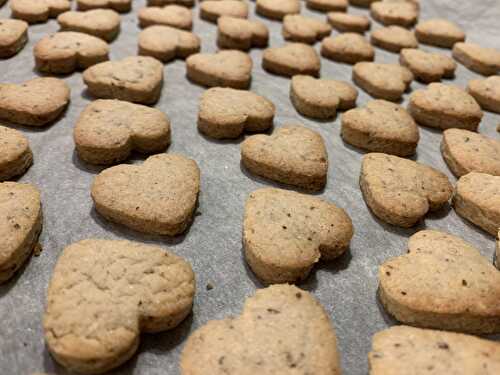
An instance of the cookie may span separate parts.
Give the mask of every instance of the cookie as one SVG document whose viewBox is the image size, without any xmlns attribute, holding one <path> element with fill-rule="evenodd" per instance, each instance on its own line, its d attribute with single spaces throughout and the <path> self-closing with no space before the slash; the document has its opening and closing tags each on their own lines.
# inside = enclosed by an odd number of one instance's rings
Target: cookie
<svg viewBox="0 0 500 375">
<path fill-rule="evenodd" d="M 41 72 L 55 74 L 68 74 L 78 70 L 84 70 L 91 66 L 102 62 L 108 60 L 109 50 L 108 44 L 100 38 L 80 32 L 66 31 L 62 31 L 44 37 L 35 45 L 33 55 L 34 53 L 36 69 Z"/>
<path fill-rule="evenodd" d="M 341 137 L 347 143 L 365 150 L 390 154 L 403 157 L 415 154 L 419 138 L 419 130 L 414 120 L 405 109 L 398 105 L 384 100 L 372 100 L 367 103 L 365 107 L 355 108 L 343 114 L 341 122 Z"/>
<path fill-rule="evenodd" d="M 23 49 L 26 44 L 28 40 L 28 24 L 24 21 L 20 20 L 8 19 L 0 19 L 0 58 L 8 58 L 13 56 Z"/>
<path fill-rule="evenodd" d="M 120 15 L 111 9 L 94 9 L 96 10 L 80 11 L 72 11 L 66 12 L 58 16 L 57 19 L 62 31 L 72 31 L 84 33 L 95 36 L 110 42 L 116 38 L 120 30 Z"/>
<path fill-rule="evenodd" d="M 477 73 L 487 76 L 498 74 L 500 71 L 500 51 L 493 48 L 486 48 L 474 43 L 466 43 L 458 42 L 453 47 L 453 58 L 469 69 Z"/>
<path fill-rule="evenodd" d="M 474 98 L 483 109 L 489 111 L 493 112 L 500 113 L 500 77 L 496 76 L 492 76 L 482 80 L 480 79 L 469 81 L 467 89 L 468 93 Z"/>
<path fill-rule="evenodd" d="M 449 20 L 436 18 L 417 23 L 415 30 L 415 34 L 419 42 L 425 44 L 446 48 L 452 48 L 455 43 L 465 41 L 466 36 L 463 30 L 457 25 Z"/>
<path fill-rule="evenodd" d="M 74 139 L 77 152 L 80 158 L 86 162 L 93 164 L 113 164 L 127 159 L 133 150 L 149 154 L 164 151 L 170 143 L 171 135 L 170 122 L 166 115 L 157 109 L 118 100 L 101 100 L 94 101 L 86 107 L 77 120 L 74 130 Z"/>
<path fill-rule="evenodd" d="M 371 4 L 372 3 L 380 0 L 348 0 L 349 4 L 354 6 L 361 7 L 369 7 Z"/>
<path fill-rule="evenodd" d="M 482 173 L 471 172 L 458 180 L 455 193 L 453 200 L 453 205 L 456 213 L 492 235 L 496 236 L 500 227 L 500 176 L 494 176 Z"/>
<path fill-rule="evenodd" d="M 194 274 L 189 263 L 171 252 L 159 247 L 120 240 L 87 239 L 69 245 L 61 253 L 52 274 L 47 294 L 47 302 L 43 322 L 45 340 L 52 356 L 62 365 L 71 371 L 93 374 L 102 373 L 119 366 L 133 356 L 139 345 L 141 331 L 152 333 L 173 329 L 191 312 L 195 290 Z"/>
<path fill-rule="evenodd" d="M 499 270 L 500 268 L 500 228 L 499 231 L 497 235 L 496 244 L 495 261 L 495 265 Z"/>
<path fill-rule="evenodd" d="M 0 119 L 27 126 L 44 126 L 54 121 L 60 116 L 67 106 L 70 100 L 70 89 L 64 81 L 56 78 L 46 77 L 48 78 L 37 78 L 26 81 L 20 84 L 12 84 L 6 83 L 0 84 Z"/>
<path fill-rule="evenodd" d="M 321 55 L 324 57 L 334 61 L 352 64 L 362 61 L 373 61 L 375 57 L 375 51 L 368 41 L 361 35 L 357 33 L 343 33 L 333 37 L 328 37 L 323 39 L 321 46 Z"/>
<path fill-rule="evenodd" d="M 353 69 L 353 82 L 373 97 L 393 101 L 400 101 L 403 93 L 408 90 L 414 77 L 410 70 L 397 64 L 388 64 L 365 62 L 358 62 Z"/>
<path fill-rule="evenodd" d="M 246 169 L 253 174 L 281 183 L 295 186 L 310 191 L 319 191 L 326 185 L 328 165 L 328 157 L 324 141 L 318 133 L 299 125 L 289 125 L 278 129 L 271 135 L 255 135 L 247 138 L 241 145 L 241 160 Z"/>
<path fill-rule="evenodd" d="M 200 172 L 195 161 L 180 155 L 170 154 L 159 154 L 149 157 L 142 165 L 135 165 L 123 164 L 106 169 L 96 176 L 92 186 L 91 195 L 94 201 L 96 210 L 107 219 L 143 233 L 173 236 L 180 234 L 185 231 L 192 220 L 200 187 Z"/>
<path fill-rule="evenodd" d="M 400 64 L 408 68 L 413 74 L 416 79 L 425 83 L 440 81 L 443 78 L 453 78 L 454 76 L 457 65 L 452 58 L 442 54 L 428 52 L 418 49 L 410 49 L 404 48 L 400 54 Z"/>
<path fill-rule="evenodd" d="M 140 32 L 138 40 L 139 55 L 150 56 L 155 58 L 163 62 L 168 62 L 176 58 L 186 59 L 189 56 L 199 52 L 201 47 L 201 42 L 199 37 L 193 33 L 167 26 L 159 25 L 154 25 L 147 28 Z"/>
<path fill-rule="evenodd" d="M 381 220 L 390 224 L 405 228 L 410 228 L 419 222 L 430 211 L 435 211 L 447 204 L 453 194 L 453 188 L 446 175 L 431 167 L 420 163 L 395 156 L 381 153 L 370 153 L 363 156 L 360 178 L 360 186 L 366 203 L 374 214 Z"/>
<path fill-rule="evenodd" d="M 459 87 L 452 85 L 446 85 L 439 83 L 432 83 L 425 89 L 417 90 L 411 94 L 408 109 L 410 113 L 419 124 L 440 129 L 457 128 L 465 129 L 475 131 L 480 123 L 483 116 L 481 109 L 473 97 Z"/>
<path fill-rule="evenodd" d="M 213 54 L 207 53 L 198 53 L 186 59 L 187 77 L 192 81 L 203 86 L 212 87 L 218 86 L 223 87 L 229 87 L 237 89 L 248 89 L 251 83 L 251 75 L 253 63 L 249 55 L 237 50 L 224 50 Z"/>
<path fill-rule="evenodd" d="M 4 181 L 23 174 L 33 164 L 33 155 L 29 145 L 28 139 L 19 131 L 2 126 L 0 126 L 0 142 L 1 146 L 0 151 L 0 181 Z"/>
<path fill-rule="evenodd" d="M 218 139 L 231 138 L 237 138 L 244 132 L 263 132 L 272 127 L 276 109 L 273 103 L 267 99 L 250 91 L 216 87 L 205 91 L 200 100 L 198 116 L 198 128 L 200 132 L 209 137 Z"/>
<path fill-rule="evenodd" d="M 321 40 L 330 34 L 332 29 L 330 25 L 324 22 L 314 18 L 302 16 L 303 15 L 286 15 L 283 20 L 282 34 L 285 40 L 304 43 L 313 44 L 317 41 Z"/>
<path fill-rule="evenodd" d="M 55 18 L 60 14 L 70 10 L 71 4 L 69 0 L 11 0 L 10 5 L 12 18 L 23 20 L 31 24 L 41 22 L 45 22 L 50 18 Z"/>
<path fill-rule="evenodd" d="M 147 0 L 148 7 L 149 6 L 164 6 L 174 4 L 181 5 L 187 7 L 193 7 L 195 4 L 195 0 Z"/>
<path fill-rule="evenodd" d="M 246 260 L 252 270 L 260 280 L 267 284 L 276 283 L 292 283 L 306 279 L 313 266 L 321 259 L 331 261 L 343 254 L 348 249 L 353 233 L 353 228 L 351 220 L 344 210 L 334 204 L 318 198 L 290 191 L 271 188 L 265 188 L 252 192 L 246 202 L 243 227 L 243 245 Z"/>
<path fill-rule="evenodd" d="M 449 129 L 443 132 L 443 136 L 441 144 L 441 151 L 443 158 L 455 176 L 460 177 L 471 172 L 487 173 L 491 175 L 500 176 L 500 141 L 477 133 L 462 129 Z"/>
<path fill-rule="evenodd" d="M 324 12 L 331 12 L 335 11 L 344 12 L 347 10 L 348 4 L 348 0 L 306 0 L 306 5 L 308 9 Z"/>
<path fill-rule="evenodd" d="M 370 5 L 370 14 L 372 18 L 386 26 L 393 25 L 398 25 L 404 27 L 412 27 L 417 21 L 419 13 L 419 9 L 412 2 L 402 1 L 395 2 L 391 1 L 390 2 L 384 1 L 378 1 Z"/>
<path fill-rule="evenodd" d="M 246 300 L 242 313 L 238 317 L 221 320 L 210 321 L 190 335 L 182 352 L 180 362 L 180 375 L 200 375 L 204 374 L 221 375 L 230 373 L 243 375 L 258 374 L 283 374 L 292 373 L 323 375 L 340 375 L 341 371 L 339 356 L 334 328 L 325 310 L 311 294 L 292 285 L 275 285 L 259 290 L 254 295 Z"/>
<path fill-rule="evenodd" d="M 300 43 L 289 43 L 282 47 L 272 47 L 265 50 L 263 55 L 262 66 L 268 72 L 279 75 L 289 77 L 300 74 L 309 75 L 317 77 L 320 75 L 321 63 L 320 58 L 314 48 L 306 44 Z"/>
<path fill-rule="evenodd" d="M 301 10 L 301 5 L 299 0 L 256 0 L 256 13 L 264 17 L 277 20 L 281 20 L 287 15 L 295 14 L 299 14 Z"/>
<path fill-rule="evenodd" d="M 217 44 L 220 49 L 236 49 L 246 51 L 253 47 L 258 47 L 260 48 L 268 46 L 269 35 L 269 31 L 266 25 L 259 21 L 249 20 L 233 17 L 223 16 L 218 19 Z"/>
<path fill-rule="evenodd" d="M 327 14 L 327 19 L 328 23 L 332 26 L 332 28 L 342 33 L 347 32 L 352 32 L 359 33 L 363 34 L 370 29 L 371 25 L 371 21 L 367 16 L 361 15 L 357 15 L 340 12 L 331 12 Z"/>
<path fill-rule="evenodd" d="M 156 103 L 160 96 L 163 82 L 163 65 L 157 60 L 151 57 L 131 56 L 121 60 L 104 62 L 93 66 L 84 71 L 83 76 L 84 81 L 90 94 L 98 98 L 108 98 L 129 101 L 144 104 L 152 104 Z"/>
<path fill-rule="evenodd" d="M 386 311 L 400 322 L 423 328 L 431 328 L 477 334 L 500 333 L 500 272 L 470 244 L 456 236 L 435 230 L 423 230 L 410 237 L 408 244 L 408 253 L 388 260 L 379 267 L 379 298 Z"/>
<path fill-rule="evenodd" d="M 132 5 L 132 0 L 77 0 L 77 8 L 82 11 L 87 10 L 102 8 L 106 8 L 114 10 L 120 13 L 130 12 Z"/>
<path fill-rule="evenodd" d="M 388 51 L 393 52 L 399 53 L 402 49 L 407 48 L 414 48 L 418 47 L 418 42 L 413 32 L 406 29 L 400 26 L 394 25 L 381 28 L 376 30 L 371 33 L 371 43 L 375 46 L 379 47 Z"/>
<path fill-rule="evenodd" d="M 200 9 L 200 18 L 208 21 L 216 23 L 219 17 L 223 16 L 227 16 L 246 19 L 248 16 L 248 6 L 245 2 L 238 0 L 206 0 L 201 2 Z"/>
<path fill-rule="evenodd" d="M 290 88 L 290 95 L 291 101 L 297 111 L 305 116 L 320 119 L 327 119 L 336 117 L 337 109 L 341 110 L 345 110 L 355 107 L 358 94 L 357 90 L 349 83 L 342 81 L 323 79 L 317 79 L 309 76 L 301 75 L 297 75 L 292 77 Z"/>
<path fill-rule="evenodd" d="M 192 11 L 189 9 L 183 6 L 172 4 L 174 5 L 168 5 L 164 7 L 147 7 L 140 9 L 138 13 L 139 25 L 143 28 L 154 25 L 161 25 L 173 27 L 186 30 L 192 30 Z"/>
<path fill-rule="evenodd" d="M 435 375 L 444 374 L 453 374 L 458 375 L 477 374 L 492 375 L 500 372 L 500 346 L 497 342 L 481 339 L 474 336 L 441 331 L 421 329 L 407 326 L 395 326 L 375 334 L 372 343 L 372 350 L 368 356 L 371 375 L 405 374 L 406 373 Z"/>
</svg>

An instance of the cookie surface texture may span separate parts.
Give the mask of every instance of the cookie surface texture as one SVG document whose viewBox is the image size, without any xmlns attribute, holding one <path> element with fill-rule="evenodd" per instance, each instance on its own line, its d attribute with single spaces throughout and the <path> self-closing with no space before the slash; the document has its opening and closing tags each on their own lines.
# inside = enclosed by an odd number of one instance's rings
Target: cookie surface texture
<svg viewBox="0 0 500 375">
<path fill-rule="evenodd" d="M 201 2 L 200 9 L 200 18 L 212 22 L 217 22 L 218 18 L 224 16 L 229 16 L 233 17 L 246 19 L 248 16 L 248 5 L 244 1 L 236 0 L 206 0 Z"/>
<path fill-rule="evenodd" d="M 378 1 L 370 5 L 370 13 L 373 18 L 386 26 L 391 25 L 397 25 L 405 27 L 412 27 L 417 21 L 419 13 L 418 7 L 414 4 L 410 2 L 394 2 Z"/>
<path fill-rule="evenodd" d="M 201 46 L 201 42 L 199 37 L 193 33 L 168 26 L 158 25 L 148 27 L 139 33 L 139 42 L 138 40 L 139 55 L 153 57 L 163 62 L 168 62 L 176 58 L 184 59 L 200 51 Z"/>
<path fill-rule="evenodd" d="M 33 155 L 29 145 L 28 139 L 19 131 L 2 126 L 0 126 L 0 182 L 22 174 L 33 164 Z"/>
<path fill-rule="evenodd" d="M 7 58 L 12 56 L 16 54 L 23 49 L 26 44 L 28 40 L 28 24 L 24 21 L 20 20 L 8 19 L 0 19 L 0 58 Z"/>
<path fill-rule="evenodd" d="M 414 33 L 400 26 L 389 26 L 375 30 L 371 34 L 371 42 L 372 44 L 388 51 L 398 53 L 404 48 L 414 48 L 418 47 L 418 42 L 414 35 Z"/>
<path fill-rule="evenodd" d="M 55 18 L 62 13 L 70 10 L 71 4 L 69 0 L 11 0 L 9 5 L 12 13 L 12 18 L 21 19 L 31 24 L 34 23 L 45 22 L 50 18 Z"/>
<path fill-rule="evenodd" d="M 431 19 L 418 23 L 415 29 L 415 34 L 419 42 L 425 44 L 446 48 L 452 48 L 455 43 L 465 41 L 466 36 L 462 29 L 459 26 L 452 22 L 444 19 Z"/>
<path fill-rule="evenodd" d="M 370 29 L 371 25 L 371 21 L 367 16 L 361 15 L 350 14 L 342 12 L 329 12 L 327 15 L 327 20 L 332 27 L 336 30 L 340 32 L 354 32 L 363 34 Z"/>
<path fill-rule="evenodd" d="M 373 61 L 375 57 L 375 50 L 363 36 L 357 33 L 343 33 L 333 37 L 328 37 L 323 39 L 321 47 L 321 55 L 334 61 L 352 64 L 362 61 Z"/>
<path fill-rule="evenodd" d="M 282 34 L 285 40 L 309 44 L 313 44 L 317 41 L 322 39 L 330 34 L 332 29 L 329 24 L 321 20 L 300 15 L 286 15 L 283 20 Z"/>
<path fill-rule="evenodd" d="M 58 16 L 57 20 L 60 26 L 62 31 L 72 31 L 84 33 L 98 37 L 106 41 L 110 42 L 116 38 L 120 30 L 120 22 L 121 22 L 119 14 L 110 9 L 94 9 L 96 10 L 82 11 L 72 11 L 66 12 Z"/>
<path fill-rule="evenodd" d="M 314 48 L 306 44 L 300 43 L 289 43 L 282 47 L 272 47 L 265 50 L 263 56 L 262 65 L 265 70 L 271 73 L 284 76 L 291 77 L 295 75 L 302 74 L 318 77 L 320 75 L 321 63 L 320 58 Z"/>
<path fill-rule="evenodd" d="M 301 10 L 301 5 L 300 0 L 256 0 L 256 13 L 264 17 L 277 20 L 282 20 L 286 15 L 293 14 L 299 14 Z"/>
<path fill-rule="evenodd" d="M 174 5 L 168 5 L 164 7 L 146 7 L 139 10 L 138 16 L 140 27 L 146 27 L 154 25 L 161 25 L 175 27 L 181 29 L 188 30 L 192 30 L 192 11 L 189 9 L 183 6 L 172 4 Z"/>
<path fill-rule="evenodd" d="M 480 106 L 485 110 L 500 113 L 500 76 L 493 76 L 485 79 L 478 79 L 469 81 L 467 89 L 468 93 L 473 96 Z"/>
<path fill-rule="evenodd" d="M 269 31 L 266 25 L 260 21 L 250 20 L 226 16 L 222 16 L 218 20 L 217 44 L 219 48 L 228 49 L 236 49 L 246 51 L 253 47 L 261 48 L 268 46 L 269 35 Z"/>
<path fill-rule="evenodd" d="M 500 50 L 483 47 L 477 44 L 471 43 L 466 43 L 458 42 L 453 47 L 453 58 L 469 69 L 477 73 L 487 76 L 498 74 L 500 71 Z"/>
<path fill-rule="evenodd" d="M 406 48 L 401 51 L 399 60 L 401 65 L 407 67 L 413 74 L 417 80 L 427 83 L 439 81 L 443 78 L 453 78 L 454 76 L 457 65 L 452 58 L 443 54 L 427 52 L 422 50 L 413 48 L 407 49 Z"/>
</svg>

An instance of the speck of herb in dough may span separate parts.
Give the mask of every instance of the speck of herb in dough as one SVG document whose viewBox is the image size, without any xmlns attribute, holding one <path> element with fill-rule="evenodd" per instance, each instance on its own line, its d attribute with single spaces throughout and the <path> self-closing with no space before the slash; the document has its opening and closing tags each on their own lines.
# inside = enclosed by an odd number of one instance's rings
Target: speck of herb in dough
<svg viewBox="0 0 500 375">
<path fill-rule="evenodd" d="M 272 314 L 279 314 L 280 312 L 281 311 L 271 308 L 267 308 L 267 311 Z"/>
<path fill-rule="evenodd" d="M 449 349 L 449 345 L 445 342 L 438 342 L 437 344 L 438 348 L 442 349 L 447 350 Z"/>
<path fill-rule="evenodd" d="M 297 292 L 295 295 L 297 299 L 301 299 L 302 295 L 301 292 Z"/>
<path fill-rule="evenodd" d="M 215 288 L 214 287 L 210 282 L 206 284 L 206 290 L 209 291 Z"/>
<path fill-rule="evenodd" d="M 467 281 L 463 279 L 462 281 L 462 285 L 465 286 L 467 286 Z"/>
<path fill-rule="evenodd" d="M 33 251 L 33 255 L 37 257 L 40 255 L 43 250 L 43 249 L 40 243 L 37 243 L 34 248 Z"/>
<path fill-rule="evenodd" d="M 408 294 L 404 291 L 401 291 L 401 294 L 405 296 Z"/>
</svg>

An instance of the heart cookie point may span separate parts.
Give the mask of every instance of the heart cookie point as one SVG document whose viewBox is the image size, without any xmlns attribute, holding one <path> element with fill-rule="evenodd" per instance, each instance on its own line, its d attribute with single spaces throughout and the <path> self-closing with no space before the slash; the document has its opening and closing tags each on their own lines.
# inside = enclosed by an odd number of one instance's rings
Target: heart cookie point
<svg viewBox="0 0 500 375">
<path fill-rule="evenodd" d="M 0 182 L 4 181 L 16 176 L 23 174 L 33 163 L 33 155 L 29 145 L 28 139 L 19 131 L 2 126 L 0 126 L 0 143 L 2 146 L 0 150 Z"/>
</svg>

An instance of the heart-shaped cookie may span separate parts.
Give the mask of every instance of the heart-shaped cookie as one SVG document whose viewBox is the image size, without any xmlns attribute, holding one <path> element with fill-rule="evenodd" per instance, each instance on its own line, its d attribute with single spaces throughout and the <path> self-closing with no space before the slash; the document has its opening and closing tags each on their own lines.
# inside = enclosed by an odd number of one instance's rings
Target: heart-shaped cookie
<svg viewBox="0 0 500 375">
<path fill-rule="evenodd" d="M 215 321 L 211 321 L 196 331 L 189 337 L 181 355 L 180 365 L 181 375 L 201 375 L 205 374 L 216 375 L 231 374 L 248 375 L 295 374 L 340 375 L 341 371 L 334 328 L 324 309 L 311 294 L 296 287 L 288 285 L 275 285 L 258 290 L 254 296 L 247 299 L 242 314 L 238 317 Z"/>
<path fill-rule="evenodd" d="M 234 17 L 222 16 L 218 20 L 217 44 L 219 48 L 230 49 L 248 50 L 253 47 L 265 47 L 268 45 L 269 31 L 266 25 L 260 21 L 243 19 Z"/>
<path fill-rule="evenodd" d="M 252 192 L 246 202 L 243 229 L 243 242 L 246 260 L 259 279 L 266 283 L 293 283 L 306 278 L 315 263 L 321 260 L 333 260 L 346 251 L 353 235 L 353 228 L 351 220 L 344 210 L 331 203 L 315 197 L 281 189 L 267 188 Z"/>
<path fill-rule="evenodd" d="M 83 70 L 98 63 L 108 60 L 109 48 L 106 42 L 99 38 L 84 33 L 69 31 L 64 31 L 46 36 L 37 43 L 34 48 L 34 53 L 36 68 L 41 72 L 57 74 L 66 74 L 71 73 L 76 70 Z"/>
<path fill-rule="evenodd" d="M 0 183 L 0 236 L 2 240 L 0 244 L 0 284 L 11 278 L 14 274 L 23 264 L 30 255 L 38 240 L 42 227 L 42 211 L 39 191 L 33 186 L 29 184 L 23 184 L 12 182 Z"/>
<path fill-rule="evenodd" d="M 33 155 L 29 145 L 28 139 L 19 131 L 2 126 L 0 126 L 0 181 L 4 181 L 16 176 L 23 174 L 33 163 Z"/>
<path fill-rule="evenodd" d="M 321 190 L 326 185 L 328 165 L 328 157 L 324 141 L 318 133 L 299 125 L 289 125 L 278 129 L 271 136 L 263 135 L 255 135 L 247 138 L 241 145 L 241 160 L 246 169 L 252 173 L 282 183 L 292 185 L 311 191 Z"/>
<path fill-rule="evenodd" d="M 28 24 L 24 21 L 20 20 L 6 19 L 0 19 L 0 58 L 7 58 L 12 56 L 18 53 L 26 44 L 28 40 Z"/>
<path fill-rule="evenodd" d="M 28 126 L 42 126 L 52 122 L 59 117 L 69 103 L 70 97 L 70 89 L 63 80 L 48 77 L 46 78 L 36 78 L 25 82 L 21 84 L 0 84 L 0 119 Z"/>
<path fill-rule="evenodd" d="M 173 4 L 162 7 L 157 7 L 153 6 L 140 9 L 138 13 L 138 16 L 140 27 L 146 27 L 154 25 L 161 25 L 174 27 L 187 30 L 192 30 L 192 11 L 184 6 Z"/>
<path fill-rule="evenodd" d="M 219 139 L 226 138 L 238 138 L 244 131 L 255 132 L 261 132 L 267 130 L 272 126 L 275 113 L 275 105 L 267 99 L 252 92 L 227 88 L 216 87 L 205 91 L 200 99 L 198 118 L 198 129 L 204 134 L 211 137 Z"/>
<path fill-rule="evenodd" d="M 62 13 L 70 10 L 72 4 L 67 0 L 10 0 L 10 6 L 12 13 L 12 18 L 21 19 L 29 23 L 45 22 L 50 18 L 55 18 Z"/>
<path fill-rule="evenodd" d="M 402 27 L 393 25 L 394 26 L 389 26 L 375 30 L 371 34 L 371 42 L 373 45 L 392 52 L 399 53 L 402 49 L 407 48 L 418 48 L 418 42 L 413 32 Z"/>
<path fill-rule="evenodd" d="M 492 76 L 485 79 L 478 79 L 470 80 L 468 84 L 467 90 L 469 94 L 473 97 L 484 110 L 500 113 L 500 76 Z"/>
<path fill-rule="evenodd" d="M 469 69 L 475 72 L 487 76 L 497 75 L 500 71 L 500 50 L 493 48 L 486 48 L 474 43 L 470 43 L 458 42 L 453 45 L 453 58 Z"/>
<path fill-rule="evenodd" d="M 191 311 L 195 289 L 194 275 L 190 264 L 180 257 L 159 247 L 124 241 L 88 239 L 70 245 L 63 250 L 54 269 L 48 290 L 47 303 L 43 324 L 46 342 L 51 353 L 56 360 L 71 371 L 92 374 L 102 373 L 118 366 L 133 356 L 138 347 L 141 332 L 156 332 L 168 330 L 177 326 Z"/>
<path fill-rule="evenodd" d="M 408 68 L 414 74 L 415 78 L 425 83 L 439 81 L 443 78 L 453 78 L 454 76 L 457 65 L 452 58 L 443 54 L 427 52 L 419 49 L 410 48 L 408 49 L 404 48 L 400 54 L 400 64 Z"/>
<path fill-rule="evenodd" d="M 425 230 L 417 233 L 409 239 L 408 254 L 391 259 L 382 264 L 379 269 L 379 297 L 386 310 L 400 322 L 417 326 L 477 334 L 496 333 L 500 332 L 500 272 L 471 245 L 460 238 L 447 233 L 431 230 Z"/>
<path fill-rule="evenodd" d="M 140 232 L 173 236 L 182 233 L 191 223 L 200 187 L 200 171 L 195 161 L 180 155 L 160 154 L 148 158 L 142 165 L 120 165 L 106 169 L 96 177 L 92 186 L 91 194 L 94 201 L 96 210 L 110 221 L 117 222 Z"/>
<path fill-rule="evenodd" d="M 360 186 L 366 203 L 377 217 L 388 223 L 406 228 L 414 225 L 424 217 L 428 212 L 437 210 L 446 204 L 452 196 L 453 188 L 446 175 L 431 167 L 414 161 L 387 154 L 377 153 L 368 153 L 363 158 L 360 179 Z"/>
<path fill-rule="evenodd" d="M 299 43 L 291 43 L 281 47 L 272 47 L 265 50 L 263 56 L 262 65 L 264 69 L 274 74 L 290 77 L 300 74 L 309 75 L 317 77 L 320 75 L 321 63 L 320 59 L 315 49 L 307 44 Z"/>
<path fill-rule="evenodd" d="M 452 48 L 455 43 L 464 41 L 466 37 L 465 33 L 457 24 L 445 19 L 434 18 L 418 23 L 415 29 L 415 35 L 420 43 L 432 45 L 444 48 Z"/>
<path fill-rule="evenodd" d="M 336 61 L 350 64 L 354 64 L 361 61 L 373 61 L 375 57 L 375 50 L 364 36 L 354 32 L 349 32 L 345 33 L 342 33 L 333 37 L 324 38 L 321 45 L 321 55 L 326 58 Z"/>
<path fill-rule="evenodd" d="M 124 100 L 144 104 L 153 104 L 157 102 L 161 94 L 161 90 L 163 83 L 163 64 L 154 58 L 146 56 L 131 56 L 121 60 L 104 62 L 93 66 L 84 71 L 83 75 L 83 79 L 90 93 L 97 98 L 106 98 Z"/>
<path fill-rule="evenodd" d="M 249 55 L 240 51 L 234 50 L 224 50 L 213 54 L 207 53 L 200 53 L 193 55 L 186 59 L 187 77 L 192 81 L 198 84 L 209 87 L 219 86 L 222 87 L 229 87 L 237 89 L 247 89 L 250 85 L 253 62 Z"/>
<path fill-rule="evenodd" d="M 385 25 L 398 25 L 409 28 L 413 26 L 417 22 L 419 14 L 419 9 L 412 1 L 377 1 L 370 5 L 370 14 L 372 18 Z"/>
<path fill-rule="evenodd" d="M 102 39 L 109 42 L 115 39 L 120 30 L 120 15 L 111 9 L 93 9 L 95 10 L 81 11 L 72 11 L 66 12 L 58 16 L 57 20 L 60 26 L 62 31 L 72 31 L 85 33 Z"/>
<path fill-rule="evenodd" d="M 323 12 L 346 12 L 348 5 L 348 0 L 306 0 L 306 4 L 307 8 Z"/>
<path fill-rule="evenodd" d="M 256 0 L 256 13 L 264 17 L 277 20 L 282 20 L 286 15 L 295 14 L 299 14 L 301 10 L 301 2 L 298 0 Z"/>
<path fill-rule="evenodd" d="M 295 15 L 288 15 L 284 17 L 283 22 L 282 35 L 286 40 L 304 43 L 313 44 L 317 41 L 322 39 L 330 34 L 332 29 L 328 23 L 321 21 L 317 19 L 294 14 Z"/>
<path fill-rule="evenodd" d="M 238 0 L 206 0 L 201 2 L 200 9 L 200 18 L 212 22 L 217 22 L 218 18 L 223 16 L 227 16 L 239 18 L 248 18 L 248 6 L 246 2 Z"/>
<path fill-rule="evenodd" d="M 109 8 L 121 13 L 128 12 L 131 10 L 132 0 L 77 0 L 77 6 L 78 10 L 88 10 L 102 8 Z"/>
</svg>

